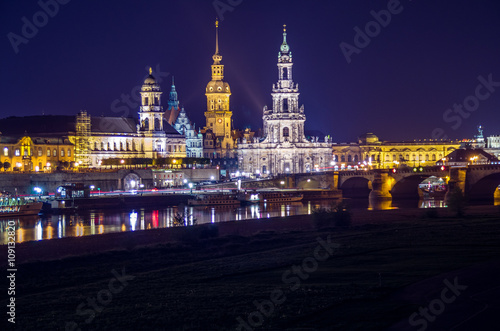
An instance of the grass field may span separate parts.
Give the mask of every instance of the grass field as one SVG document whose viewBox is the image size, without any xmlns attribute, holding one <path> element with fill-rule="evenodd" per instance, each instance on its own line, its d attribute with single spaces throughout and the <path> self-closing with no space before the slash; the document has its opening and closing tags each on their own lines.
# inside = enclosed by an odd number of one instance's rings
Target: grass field
<svg viewBox="0 0 500 331">
<path fill-rule="evenodd" d="M 157 244 L 145 247 L 132 247 L 48 261 L 19 264 L 16 282 L 16 328 L 28 330 L 164 330 L 237 330 L 261 329 L 266 330 L 383 330 L 411 314 L 418 306 L 390 299 L 392 295 L 406 286 L 438 274 L 497 259 L 500 255 L 500 233 L 499 214 L 492 212 L 457 219 L 446 217 L 424 220 L 417 212 L 413 218 L 385 223 L 365 224 L 357 219 L 350 228 L 332 228 L 281 233 L 269 231 L 249 236 L 232 235 L 196 240 L 192 238 L 179 242 Z M 319 243 L 330 241 L 336 244 L 329 247 L 331 254 Z M 272 302 L 276 302 L 262 306 L 259 313 L 254 303 Z M 115 279 L 121 274 L 121 282 Z"/>
</svg>

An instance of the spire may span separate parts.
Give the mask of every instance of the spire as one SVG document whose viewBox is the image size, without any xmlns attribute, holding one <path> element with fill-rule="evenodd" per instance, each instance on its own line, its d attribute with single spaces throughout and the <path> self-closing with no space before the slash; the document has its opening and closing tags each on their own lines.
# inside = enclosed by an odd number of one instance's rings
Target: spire
<svg viewBox="0 0 500 331">
<path fill-rule="evenodd" d="M 219 23 L 217 18 L 216 20 L 216 24 L 215 22 L 216 30 L 216 50 L 215 54 L 217 55 L 219 54 L 218 41 L 218 27 Z"/>
<path fill-rule="evenodd" d="M 221 63 L 222 57 L 219 53 L 218 36 L 218 30 L 219 22 L 217 18 L 215 23 L 216 31 L 216 48 L 215 53 L 213 56 L 214 64 L 217 65 Z"/>
<path fill-rule="evenodd" d="M 289 47 L 287 43 L 286 38 L 287 34 L 286 25 L 283 25 L 283 42 L 280 48 L 281 53 L 285 53 L 285 54 L 289 52 Z"/>
<path fill-rule="evenodd" d="M 168 109 L 178 109 L 179 107 L 178 95 L 177 94 L 174 82 L 174 76 L 172 76 L 172 84 L 170 94 L 169 93 Z"/>
</svg>

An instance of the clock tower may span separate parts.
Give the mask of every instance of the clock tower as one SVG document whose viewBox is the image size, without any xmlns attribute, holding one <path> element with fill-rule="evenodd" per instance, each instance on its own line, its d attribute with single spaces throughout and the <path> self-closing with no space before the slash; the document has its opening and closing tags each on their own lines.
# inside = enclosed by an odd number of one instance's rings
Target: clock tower
<svg viewBox="0 0 500 331">
<path fill-rule="evenodd" d="M 231 134 L 232 126 L 232 112 L 230 109 L 230 101 L 231 91 L 228 83 L 224 81 L 224 65 L 221 64 L 222 57 L 219 53 L 218 38 L 218 19 L 216 22 L 216 48 L 215 53 L 212 58 L 214 62 L 211 67 L 212 75 L 212 80 L 208 83 L 206 88 L 207 106 L 205 113 L 206 121 L 205 132 L 210 131 L 215 138 L 213 146 L 213 151 L 210 156 L 211 158 L 218 157 L 234 157 L 234 141 Z"/>
</svg>

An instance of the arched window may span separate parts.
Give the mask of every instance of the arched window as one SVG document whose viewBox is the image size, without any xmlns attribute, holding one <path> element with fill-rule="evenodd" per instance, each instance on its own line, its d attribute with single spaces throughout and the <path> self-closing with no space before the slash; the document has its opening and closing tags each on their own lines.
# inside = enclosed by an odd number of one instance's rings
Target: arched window
<svg viewBox="0 0 500 331">
<path fill-rule="evenodd" d="M 432 154 L 432 161 L 436 161 L 436 155 L 434 154 Z"/>
<path fill-rule="evenodd" d="M 144 122 L 144 128 L 146 131 L 149 130 L 149 118 L 146 118 Z"/>
<path fill-rule="evenodd" d="M 54 149 L 53 152 L 53 156 L 57 156 L 57 149 Z"/>
<path fill-rule="evenodd" d="M 98 144 L 96 141 L 94 144 L 94 150 L 98 150 Z"/>
<path fill-rule="evenodd" d="M 71 157 L 71 149 L 68 148 L 67 152 L 67 156 L 70 157 Z"/>
<path fill-rule="evenodd" d="M 348 155 L 348 162 L 351 163 L 352 161 L 352 156 L 350 155 Z"/>
<path fill-rule="evenodd" d="M 346 159 L 344 154 L 343 156 L 342 154 L 341 158 L 341 162 L 345 162 Z"/>
<path fill-rule="evenodd" d="M 284 127 L 283 130 L 283 137 L 289 137 L 289 129 L 288 127 Z"/>
<path fill-rule="evenodd" d="M 154 130 L 156 131 L 160 131 L 161 129 L 160 124 L 160 120 L 157 118 L 156 117 L 154 121 L 155 125 Z"/>
</svg>

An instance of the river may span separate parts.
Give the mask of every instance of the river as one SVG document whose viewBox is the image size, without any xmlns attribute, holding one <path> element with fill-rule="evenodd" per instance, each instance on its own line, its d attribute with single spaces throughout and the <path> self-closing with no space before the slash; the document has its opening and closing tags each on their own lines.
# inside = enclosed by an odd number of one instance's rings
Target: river
<svg viewBox="0 0 500 331">
<path fill-rule="evenodd" d="M 207 223 L 213 223 L 236 220 L 241 221 L 249 219 L 279 217 L 298 215 L 311 214 L 315 208 L 323 208 L 331 206 L 337 200 L 318 200 L 287 203 L 259 204 L 238 207 L 230 206 L 204 207 L 190 207 L 186 206 L 176 207 L 121 210 L 112 209 L 80 211 L 76 214 L 51 215 L 46 217 L 36 216 L 26 216 L 9 219 L 5 218 L 0 220 L 0 245 L 6 244 L 8 239 L 7 229 L 10 224 L 14 224 L 16 231 L 16 243 L 68 237 L 77 237 L 115 232 L 136 231 L 159 228 L 172 227 L 177 220 L 187 225 Z M 367 200 L 351 200 L 346 202 L 354 209 L 396 209 L 445 207 L 445 201 L 431 199 L 422 201 L 408 200 L 398 202 L 380 202 L 374 205 Z"/>
</svg>

